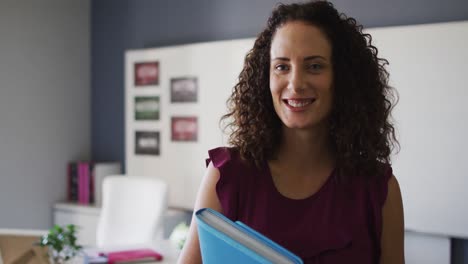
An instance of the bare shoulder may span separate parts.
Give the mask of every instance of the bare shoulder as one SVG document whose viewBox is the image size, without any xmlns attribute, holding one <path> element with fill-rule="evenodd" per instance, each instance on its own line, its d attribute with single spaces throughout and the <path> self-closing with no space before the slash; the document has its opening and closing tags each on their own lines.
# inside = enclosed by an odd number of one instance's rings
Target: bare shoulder
<svg viewBox="0 0 468 264">
<path fill-rule="evenodd" d="M 388 182 L 388 192 L 382 211 L 382 226 L 381 249 L 381 257 L 380 264 L 400 264 L 404 263 L 404 224 L 403 205 L 401 192 L 399 184 L 395 176 L 393 174 Z"/>
<path fill-rule="evenodd" d="M 395 175 L 392 175 L 389 179 L 388 183 L 388 187 L 389 193 L 392 192 L 390 193 L 396 194 L 396 193 L 401 195 L 400 192 L 401 192 L 400 189 L 399 183 Z"/>
<path fill-rule="evenodd" d="M 203 178 L 202 182 L 198 191 L 197 198 L 194 209 L 196 210 L 208 207 L 221 212 L 221 207 L 216 191 L 216 186 L 220 178 L 220 173 L 218 169 L 210 162 L 207 169 L 204 177 Z"/>
</svg>

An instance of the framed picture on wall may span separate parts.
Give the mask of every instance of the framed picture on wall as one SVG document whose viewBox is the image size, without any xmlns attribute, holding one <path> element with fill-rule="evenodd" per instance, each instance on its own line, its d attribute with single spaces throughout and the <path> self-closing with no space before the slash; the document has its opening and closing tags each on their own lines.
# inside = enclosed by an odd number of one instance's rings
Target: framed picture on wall
<svg viewBox="0 0 468 264">
<path fill-rule="evenodd" d="M 182 102 L 180 103 L 187 102 L 197 102 L 198 92 L 198 82 L 196 77 L 183 77 L 181 78 L 172 78 L 170 82 L 171 82 L 170 92 L 171 96 L 171 102 L 175 103 Z"/>
<path fill-rule="evenodd" d="M 198 122 L 197 117 L 189 116 L 191 117 L 171 117 L 171 141 L 189 141 L 196 142 L 198 138 Z"/>
<path fill-rule="evenodd" d="M 160 116 L 160 100 L 159 96 L 136 96 L 135 99 L 134 106 L 135 120 L 159 120 Z"/>
<path fill-rule="evenodd" d="M 158 61 L 154 61 L 152 62 L 145 62 L 135 63 L 134 66 L 134 83 L 136 87 L 141 86 L 158 85 L 159 83 L 159 63 Z"/>
<path fill-rule="evenodd" d="M 157 131 L 136 131 L 135 134 L 135 154 L 138 155 L 160 155 L 160 133 Z"/>
</svg>

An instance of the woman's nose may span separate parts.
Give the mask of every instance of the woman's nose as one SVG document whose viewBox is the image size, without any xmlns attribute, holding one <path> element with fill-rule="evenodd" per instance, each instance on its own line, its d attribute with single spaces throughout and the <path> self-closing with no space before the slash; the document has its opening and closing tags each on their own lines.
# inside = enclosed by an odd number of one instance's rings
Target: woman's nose
<svg viewBox="0 0 468 264">
<path fill-rule="evenodd" d="M 305 87 L 304 73 L 299 70 L 296 69 L 291 71 L 290 74 L 288 86 L 288 88 L 296 92 L 298 92 L 303 90 L 305 89 L 304 85 Z"/>
</svg>

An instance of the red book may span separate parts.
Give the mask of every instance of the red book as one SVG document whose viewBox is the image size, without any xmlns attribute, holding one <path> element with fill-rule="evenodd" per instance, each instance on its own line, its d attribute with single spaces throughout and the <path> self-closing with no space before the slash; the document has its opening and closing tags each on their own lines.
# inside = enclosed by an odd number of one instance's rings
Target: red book
<svg viewBox="0 0 468 264">
<path fill-rule="evenodd" d="M 81 162 L 79 162 L 78 165 L 78 200 L 79 203 L 83 203 L 83 191 L 84 193 L 83 186 L 84 177 L 83 170 L 83 166 Z"/>
<path fill-rule="evenodd" d="M 134 249 L 136 250 L 115 251 L 99 254 L 102 256 L 107 256 L 108 264 L 112 264 L 129 262 L 146 261 L 160 261 L 164 258 L 161 254 L 151 249 Z"/>
<path fill-rule="evenodd" d="M 78 166 L 78 171 L 79 183 L 78 187 L 79 191 L 78 190 L 79 196 L 79 200 L 78 200 L 80 204 L 89 204 L 90 181 L 89 165 L 87 162 L 80 162 Z"/>
</svg>

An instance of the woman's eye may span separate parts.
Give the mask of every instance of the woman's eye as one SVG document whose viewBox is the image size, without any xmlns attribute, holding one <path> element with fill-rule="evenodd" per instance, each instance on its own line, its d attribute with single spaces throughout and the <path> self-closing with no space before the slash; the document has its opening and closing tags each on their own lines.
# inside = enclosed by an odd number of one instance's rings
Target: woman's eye
<svg viewBox="0 0 468 264">
<path fill-rule="evenodd" d="M 318 71 L 322 69 L 324 67 L 320 64 L 314 63 L 315 64 L 311 64 L 307 67 L 311 70 L 314 71 Z"/>
<path fill-rule="evenodd" d="M 279 71 L 284 71 L 289 70 L 289 67 L 287 65 L 279 64 L 281 65 L 277 65 L 276 64 L 275 69 Z"/>
</svg>

